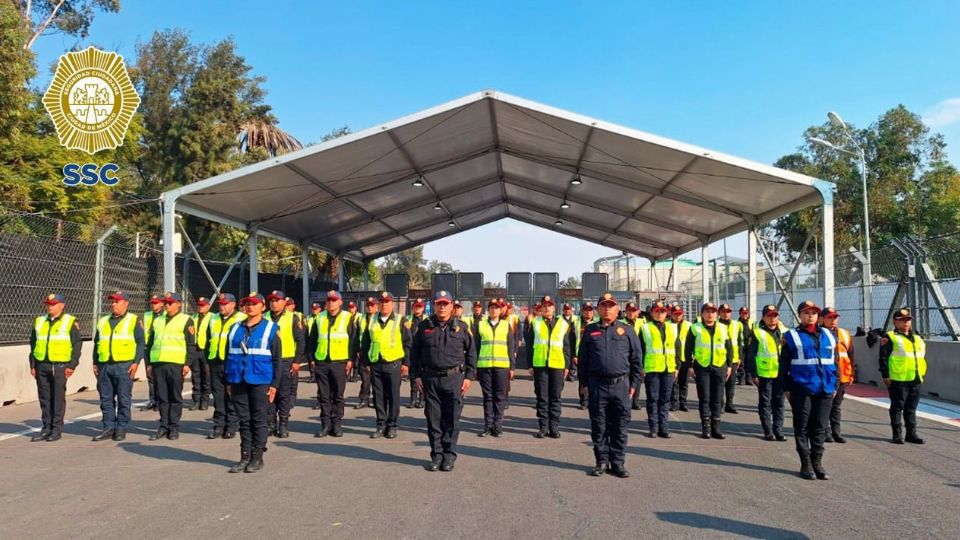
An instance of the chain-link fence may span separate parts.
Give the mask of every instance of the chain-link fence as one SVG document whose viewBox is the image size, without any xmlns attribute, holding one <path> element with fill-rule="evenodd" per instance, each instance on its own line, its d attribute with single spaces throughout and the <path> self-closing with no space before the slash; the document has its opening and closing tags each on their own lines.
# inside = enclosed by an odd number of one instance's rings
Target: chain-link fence
<svg viewBox="0 0 960 540">
<path fill-rule="evenodd" d="M 163 293 L 162 254 L 150 235 L 115 227 L 106 228 L 69 222 L 38 215 L 7 212 L 0 215 L 0 296 L 3 300 L 0 310 L 0 344 L 24 343 L 28 341 L 34 318 L 43 312 L 42 300 L 52 291 L 66 296 L 68 312 L 78 317 L 83 338 L 92 338 L 93 322 L 97 316 L 109 313 L 110 307 L 103 299 L 109 292 L 121 290 L 130 295 L 130 311 L 146 312 L 150 295 Z M 196 258 L 189 254 L 177 258 L 177 291 L 184 293 L 186 305 L 191 306 L 195 297 L 212 295 L 215 291 Z M 249 268 L 242 259 L 231 269 L 231 262 L 203 261 L 212 279 L 225 292 L 243 295 L 249 292 Z M 260 273 L 258 279 L 261 291 L 283 290 L 299 300 L 302 283 L 299 270 L 278 274 Z M 325 290 L 336 287 L 330 280 L 314 278 L 310 284 L 310 290 Z"/>
</svg>

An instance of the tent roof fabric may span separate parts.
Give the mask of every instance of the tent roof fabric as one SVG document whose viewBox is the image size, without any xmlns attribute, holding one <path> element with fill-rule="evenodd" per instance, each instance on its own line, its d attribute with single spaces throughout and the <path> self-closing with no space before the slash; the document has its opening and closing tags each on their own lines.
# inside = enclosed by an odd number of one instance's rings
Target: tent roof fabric
<svg viewBox="0 0 960 540">
<path fill-rule="evenodd" d="M 574 114 L 494 91 L 484 91 L 381 125 L 166 192 L 163 200 L 175 200 L 176 210 L 340 255 L 356 261 L 366 261 L 503 219 L 509 218 L 654 260 L 664 259 L 747 229 L 751 223 L 761 223 L 822 202 L 823 181 Z"/>
</svg>

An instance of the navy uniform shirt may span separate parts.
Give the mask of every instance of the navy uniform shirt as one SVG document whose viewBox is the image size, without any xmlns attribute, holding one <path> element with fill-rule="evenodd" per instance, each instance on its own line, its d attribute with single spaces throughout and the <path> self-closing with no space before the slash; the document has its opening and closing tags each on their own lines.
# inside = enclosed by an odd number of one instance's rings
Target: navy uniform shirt
<svg viewBox="0 0 960 540">
<path fill-rule="evenodd" d="M 422 377 L 424 373 L 450 370 L 459 367 L 467 379 L 475 381 L 477 352 L 473 342 L 473 338 L 467 328 L 466 324 L 456 318 L 452 318 L 445 322 L 439 321 L 434 315 L 420 322 L 414 337 L 411 353 L 411 375 L 414 379 Z"/>
<path fill-rule="evenodd" d="M 578 355 L 579 362 L 578 373 L 581 388 L 588 386 L 590 380 L 629 375 L 631 386 L 639 385 L 642 378 L 641 345 L 635 330 L 629 325 L 621 321 L 615 321 L 609 325 L 605 325 L 601 322 L 591 323 L 584 328 Z"/>
</svg>

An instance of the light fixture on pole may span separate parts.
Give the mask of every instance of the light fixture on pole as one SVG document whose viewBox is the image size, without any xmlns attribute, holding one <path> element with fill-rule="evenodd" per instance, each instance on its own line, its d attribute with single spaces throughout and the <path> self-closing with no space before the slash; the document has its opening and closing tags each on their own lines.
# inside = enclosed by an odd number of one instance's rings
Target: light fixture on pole
<svg viewBox="0 0 960 540">
<path fill-rule="evenodd" d="M 855 151 L 817 137 L 811 137 L 807 139 L 812 143 L 833 150 L 855 156 L 859 161 L 861 178 L 864 214 L 863 220 L 864 254 L 865 262 L 863 266 L 863 324 L 866 330 L 872 327 L 872 264 L 870 224 L 869 217 L 869 203 L 867 187 L 867 169 L 864 149 L 850 133 L 847 125 L 837 113 L 830 111 L 827 115 L 829 120 L 832 125 L 841 129 L 848 143 L 852 145 Z"/>
</svg>

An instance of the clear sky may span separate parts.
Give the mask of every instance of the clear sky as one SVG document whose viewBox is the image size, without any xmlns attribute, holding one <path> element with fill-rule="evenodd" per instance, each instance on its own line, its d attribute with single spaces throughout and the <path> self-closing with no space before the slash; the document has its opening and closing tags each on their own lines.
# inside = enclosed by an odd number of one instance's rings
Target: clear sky
<svg viewBox="0 0 960 540">
<path fill-rule="evenodd" d="M 146 41 L 155 29 L 178 26 L 188 30 L 196 42 L 210 42 L 232 35 L 257 74 L 267 76 L 268 99 L 285 129 L 307 143 L 344 124 L 357 131 L 488 87 L 557 107 L 769 164 L 799 146 L 804 128 L 824 121 L 828 110 L 835 110 L 850 124 L 868 124 L 899 102 L 919 113 L 946 136 L 954 164 L 960 155 L 960 34 L 960 1 L 729 2 L 445 1 L 382 2 L 124 0 L 120 15 L 99 15 L 86 42 L 133 57 L 136 41 Z M 507 271 L 558 271 L 562 278 L 591 269 L 592 260 L 615 252 L 512 221 L 504 221 L 426 245 L 426 257 L 447 260 L 463 271 L 483 271 L 488 280 L 502 282 Z M 48 65 L 74 41 L 54 36 L 42 38 L 36 46 L 41 66 Z M 746 242 L 742 235 L 727 243 L 731 254 L 744 255 Z"/>
</svg>

